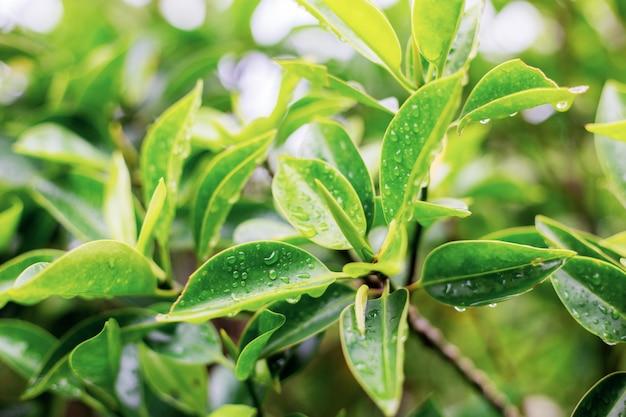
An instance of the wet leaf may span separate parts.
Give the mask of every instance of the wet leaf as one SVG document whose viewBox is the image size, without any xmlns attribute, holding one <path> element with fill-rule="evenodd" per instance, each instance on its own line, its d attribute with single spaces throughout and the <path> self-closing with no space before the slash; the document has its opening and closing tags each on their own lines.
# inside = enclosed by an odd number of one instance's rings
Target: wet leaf
<svg viewBox="0 0 626 417">
<path fill-rule="evenodd" d="M 222 347 L 219 335 L 213 324 L 209 322 L 195 325 L 196 324 L 182 323 L 160 324 L 159 328 L 152 331 L 145 336 L 144 341 L 149 348 L 158 353 L 183 363 L 206 365 L 222 361 Z"/>
<path fill-rule="evenodd" d="M 302 5 L 325 26 L 334 31 L 339 38 L 349 43 L 358 52 L 371 61 L 384 67 L 397 79 L 404 79 L 401 72 L 402 54 L 400 43 L 391 25 L 383 13 L 370 2 L 366 0 L 346 0 L 342 1 L 316 0 L 297 0 Z"/>
<path fill-rule="evenodd" d="M 409 220 L 414 220 L 423 225 L 428 225 L 437 220 L 448 217 L 458 217 L 463 218 L 472 215 L 465 203 L 461 200 L 450 198 L 443 198 L 438 200 L 428 201 L 417 201 L 413 202 L 413 211 Z"/>
<path fill-rule="evenodd" d="M 150 201 L 162 177 L 165 182 L 167 193 L 163 212 L 158 220 L 155 232 L 158 241 L 163 245 L 169 240 L 170 229 L 176 210 L 176 201 L 183 164 L 190 151 L 190 136 L 196 111 L 200 106 L 203 84 L 199 81 L 192 91 L 165 111 L 149 129 L 143 142 L 140 154 L 140 165 L 143 182 L 143 197 L 146 204 Z"/>
<path fill-rule="evenodd" d="M 463 67 L 468 67 L 472 59 L 476 56 L 479 44 L 479 40 L 478 36 L 480 29 L 480 20 L 485 4 L 485 0 L 480 0 L 473 6 L 465 10 L 461 19 L 457 34 L 446 62 L 443 75 L 448 76 L 460 71 Z"/>
<path fill-rule="evenodd" d="M 13 148 L 17 153 L 55 162 L 67 164 L 73 166 L 80 166 L 102 170 L 105 170 L 109 164 L 110 159 L 108 155 L 92 145 L 86 140 L 75 133 L 59 125 L 51 123 L 46 123 L 34 126 L 26 130 L 15 144 Z"/>
<path fill-rule="evenodd" d="M 281 314 L 265 309 L 257 312 L 248 323 L 243 331 L 239 345 L 239 355 L 236 362 L 235 370 L 235 374 L 238 379 L 243 381 L 247 379 L 253 374 L 257 361 L 260 359 L 262 351 L 272 335 L 285 323 L 285 317 Z"/>
<path fill-rule="evenodd" d="M 351 372 L 360 385 L 386 416 L 394 416 L 400 404 L 403 383 L 404 345 L 407 335 L 408 290 L 404 289 L 399 289 L 390 294 L 385 293 L 378 299 L 367 301 L 365 313 L 365 328 L 363 333 L 359 329 L 354 305 L 347 306 L 341 314 L 340 325 L 341 343 L 345 358 Z"/>
<path fill-rule="evenodd" d="M 458 127 L 460 133 L 468 122 L 479 121 L 485 123 L 491 120 L 507 117 L 519 111 L 545 104 L 552 104 L 557 111 L 566 111 L 571 105 L 576 96 L 587 91 L 588 86 L 579 86 L 570 88 L 560 87 L 553 81 L 547 78 L 541 70 L 527 65 L 518 58 L 499 65 L 487 73 L 476 85 L 468 97 L 463 109 Z"/>
<path fill-rule="evenodd" d="M 0 252 L 8 249 L 20 223 L 24 206 L 22 202 L 18 197 L 12 195 L 8 197 L 2 195 L 3 201 L 0 207 Z"/>
<path fill-rule="evenodd" d="M 565 266 L 552 277 L 552 282 L 559 297 L 567 309 L 577 322 L 587 330 L 611 344 L 622 342 L 626 342 L 626 301 L 623 295 L 626 290 L 626 271 L 602 260 L 587 257 L 577 256 L 569 260 Z"/>
<path fill-rule="evenodd" d="M 542 248 L 548 248 L 543 237 L 539 234 L 534 226 L 523 226 L 521 227 L 509 228 L 490 233 L 482 237 L 481 240 L 496 240 Z"/>
<path fill-rule="evenodd" d="M 626 143 L 608 137 L 601 133 L 596 133 L 595 139 L 596 152 L 602 168 L 608 180 L 611 187 L 611 191 L 617 196 L 626 208 L 626 164 L 623 163 L 626 159 Z M 608 81 L 604 86 L 598 107 L 595 120 L 597 124 L 620 122 L 626 119 L 626 85 L 613 81 Z"/>
<path fill-rule="evenodd" d="M 122 154 L 118 152 L 113 154 L 112 164 L 109 169 L 109 178 L 106 183 L 104 199 L 104 215 L 111 237 L 132 246 L 136 245 L 137 235 L 137 224 L 136 224 L 130 175 Z"/>
<path fill-rule="evenodd" d="M 347 240 L 335 219 L 320 189 L 316 180 L 323 184 L 344 212 L 350 216 L 353 224 L 360 235 L 364 235 L 366 227 L 365 215 L 358 196 L 348 181 L 332 166 L 320 160 L 281 156 L 279 160 L 279 166 L 272 183 L 272 192 L 276 203 L 285 218 L 306 237 L 319 245 L 333 249 L 351 249 L 351 243 Z"/>
<path fill-rule="evenodd" d="M 603 378 L 594 385 L 584 396 L 578 404 L 571 417 L 586 417 L 590 416 L 597 417 L 609 417 L 618 416 L 626 414 L 626 372 L 615 372 Z"/>
<path fill-rule="evenodd" d="M 158 219 L 160 218 L 165 202 L 167 192 L 163 178 L 161 178 L 147 207 L 147 211 L 144 218 L 137 241 L 137 251 L 147 256 L 148 255 L 149 243 L 155 231 Z"/>
<path fill-rule="evenodd" d="M 310 124 L 308 134 L 301 144 L 299 156 L 306 158 L 320 158 L 339 170 L 350 183 L 360 199 L 366 219 L 368 229 L 370 228 L 374 217 L 374 196 L 373 185 L 366 166 L 358 150 L 344 129 L 339 123 L 329 120 L 318 120 Z"/>
<path fill-rule="evenodd" d="M 52 346 L 56 343 L 56 339 L 44 329 L 23 320 L 3 319 L 0 322 L 0 360 L 27 380 L 33 376 L 43 363 L 45 358 Z"/>
<path fill-rule="evenodd" d="M 411 24 L 412 22 L 412 37 L 422 55 L 428 61 L 437 67 L 437 71 L 441 74 L 457 32 L 464 12 L 464 0 L 450 0 L 443 2 L 435 0 L 415 0 L 413 3 Z"/>
<path fill-rule="evenodd" d="M 233 233 L 233 239 L 236 244 L 245 243 L 260 240 L 276 240 L 287 241 L 298 240 L 308 242 L 299 232 L 290 225 L 284 221 L 264 218 L 256 218 L 245 220 L 237 225 Z"/>
<path fill-rule="evenodd" d="M 193 229 L 197 247 L 197 254 L 199 259 L 206 259 L 218 241 L 220 228 L 224 222 L 233 204 L 237 201 L 244 185 L 258 164 L 265 157 L 265 153 L 274 136 L 274 132 L 270 132 L 235 146 L 220 153 L 214 158 L 201 175 L 202 179 L 199 183 L 194 201 L 193 214 Z"/>
<path fill-rule="evenodd" d="M 342 310 L 354 300 L 355 290 L 343 284 L 336 283 L 329 286 L 327 290 L 317 299 L 304 294 L 300 301 L 294 304 L 286 301 L 276 302 L 267 307 L 272 311 L 282 315 L 286 318 L 285 323 L 274 332 L 261 352 L 261 357 L 266 357 L 276 353 L 285 348 L 293 346 L 323 331 L 338 320 Z"/>
<path fill-rule="evenodd" d="M 41 263 L 33 265 L 18 277 L 9 293 L 10 298 L 15 302 L 31 305 L 52 296 L 60 296 L 64 298 L 72 298 L 78 296 L 90 298 L 129 295 L 147 295 L 154 294 L 156 289 L 156 279 L 146 258 L 122 242 L 104 240 L 87 243 L 65 254 L 49 264 Z"/>
<path fill-rule="evenodd" d="M 451 77 L 444 78 L 427 84 L 406 100 L 387 128 L 382 144 L 381 157 L 380 183 L 384 216 L 388 224 L 394 219 L 405 220 L 409 215 L 412 203 L 417 196 L 428 175 L 431 163 L 441 146 L 442 141 L 456 110 L 461 90 L 461 73 Z"/>
<path fill-rule="evenodd" d="M 461 308 L 484 305 L 499 302 L 531 290 L 545 279 L 564 265 L 576 253 L 568 250 L 554 249 L 544 249 L 498 241 L 459 241 L 448 243 L 438 247 L 429 254 L 424 262 L 421 284 L 428 294 L 442 303 Z"/>
<path fill-rule="evenodd" d="M 159 317 L 160 321 L 183 321 L 199 323 L 211 318 L 232 315 L 242 310 L 255 310 L 273 301 L 283 300 L 296 301 L 305 293 L 318 298 L 330 284 L 343 275 L 329 271 L 321 262 L 307 252 L 289 244 L 278 242 L 265 241 L 248 243 L 232 247 L 219 253 L 204 264 L 190 277 L 184 291 L 168 313 Z"/>
<path fill-rule="evenodd" d="M 103 215 L 104 193 L 104 183 L 93 177 L 79 173 L 70 173 L 60 178 L 56 178 L 53 182 L 43 178 L 38 178 L 33 185 L 33 198 L 73 235 L 81 241 L 104 239 L 109 237 L 109 231 Z"/>
</svg>

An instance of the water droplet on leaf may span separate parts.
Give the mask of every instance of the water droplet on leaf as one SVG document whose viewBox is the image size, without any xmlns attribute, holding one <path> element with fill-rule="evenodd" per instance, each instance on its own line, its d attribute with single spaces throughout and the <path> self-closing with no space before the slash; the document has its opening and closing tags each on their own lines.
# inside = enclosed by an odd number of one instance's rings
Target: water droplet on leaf
<svg viewBox="0 0 626 417">
<path fill-rule="evenodd" d="M 264 261 L 266 265 L 271 265 L 275 264 L 278 260 L 279 256 L 277 252 L 276 251 L 272 251 L 268 256 L 264 258 Z"/>
<path fill-rule="evenodd" d="M 479 123 L 484 124 L 488 124 L 491 120 L 492 119 L 486 118 L 481 120 L 480 119 Z"/>
<path fill-rule="evenodd" d="M 458 306 L 454 306 L 454 309 L 459 312 L 465 312 L 467 309 L 467 307 Z"/>
<path fill-rule="evenodd" d="M 277 278 L 277 273 L 274 269 L 270 269 L 268 272 L 268 276 L 270 280 L 276 280 Z"/>
</svg>

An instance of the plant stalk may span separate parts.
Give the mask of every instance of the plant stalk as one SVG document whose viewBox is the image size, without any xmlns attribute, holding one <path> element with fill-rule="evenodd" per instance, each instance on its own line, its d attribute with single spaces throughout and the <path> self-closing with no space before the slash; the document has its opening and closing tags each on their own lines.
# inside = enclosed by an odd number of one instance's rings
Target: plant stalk
<svg viewBox="0 0 626 417">
<path fill-rule="evenodd" d="M 505 417 L 522 417 L 520 410 L 513 404 L 510 401 L 505 394 L 498 390 L 485 372 L 477 368 L 473 361 L 469 358 L 463 355 L 458 347 L 446 340 L 444 336 L 440 330 L 431 324 L 429 320 L 422 316 L 416 306 L 410 304 L 409 309 L 409 321 L 411 330 L 415 333 L 429 346 L 436 350 L 446 361 L 450 362 L 466 381 L 472 386 L 497 410 Z"/>
<path fill-rule="evenodd" d="M 253 404 L 257 411 L 256 417 L 264 417 L 261 400 L 260 399 L 256 391 L 253 381 L 247 378 L 246 382 L 246 386 L 252 400 Z"/>
</svg>

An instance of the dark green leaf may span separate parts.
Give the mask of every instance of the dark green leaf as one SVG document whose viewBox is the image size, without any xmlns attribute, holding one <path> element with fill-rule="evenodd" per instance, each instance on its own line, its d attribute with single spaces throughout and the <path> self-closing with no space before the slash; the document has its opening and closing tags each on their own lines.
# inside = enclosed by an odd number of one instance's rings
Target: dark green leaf
<svg viewBox="0 0 626 417">
<path fill-rule="evenodd" d="M 571 417 L 586 417 L 590 416 L 597 417 L 613 417 L 626 414 L 626 372 L 616 372 L 603 378 L 594 385 L 585 395 L 578 404 Z"/>
<path fill-rule="evenodd" d="M 208 322 L 196 325 L 187 323 L 175 323 L 162 325 L 158 328 L 146 335 L 144 341 L 150 349 L 158 353 L 163 356 L 167 356 L 180 362 L 192 364 L 202 364 L 206 365 L 222 361 L 222 347 L 219 335 L 212 323 Z"/>
<path fill-rule="evenodd" d="M 42 364 L 48 352 L 57 340 L 44 329 L 23 320 L 4 319 L 0 321 L 0 360 L 6 364 L 26 379 L 33 377 Z"/>
<path fill-rule="evenodd" d="M 579 324 L 592 333 L 600 337 L 608 343 L 613 344 L 620 342 L 626 342 L 626 300 L 623 295 L 626 290 L 626 271 L 602 260 L 579 256 L 570 259 L 565 266 L 552 277 L 554 287 L 564 305 Z"/>
<path fill-rule="evenodd" d="M 419 405 L 414 411 L 406 417 L 445 417 L 440 407 L 434 399 L 433 396 L 429 396 L 426 400 Z"/>
<path fill-rule="evenodd" d="M 443 303 L 461 308 L 490 304 L 502 301 L 530 290 L 564 265 L 567 260 L 576 254 L 572 251 L 559 249 L 543 249 L 497 241 L 459 241 L 445 244 L 432 251 L 425 260 L 422 275 L 421 284 L 432 297 Z"/>
<path fill-rule="evenodd" d="M 257 360 L 259 360 L 263 349 L 274 332 L 282 326 L 285 322 L 285 316 L 266 309 L 257 312 L 248 323 L 242 334 L 239 346 L 240 351 L 235 368 L 235 374 L 238 379 L 243 381 L 247 379 L 253 374 Z"/>
<path fill-rule="evenodd" d="M 413 211 L 408 220 L 414 220 L 423 225 L 428 225 L 434 221 L 451 216 L 463 218 L 472 215 L 466 204 L 463 201 L 451 198 L 443 198 L 431 201 L 414 201 L 412 207 Z"/>
<path fill-rule="evenodd" d="M 255 310 L 273 301 L 288 300 L 295 302 L 305 293 L 318 298 L 330 284 L 343 275 L 329 271 L 320 261 L 305 251 L 289 244 L 278 242 L 265 241 L 248 243 L 232 247 L 219 253 L 204 264 L 191 276 L 182 294 L 172 307 L 169 313 L 158 317 L 164 321 L 183 321 L 199 323 L 211 318 L 235 314 L 242 310 Z"/>
<path fill-rule="evenodd" d="M 286 318 L 286 322 L 275 331 L 263 349 L 261 356 L 266 357 L 286 348 L 297 344 L 323 331 L 338 320 L 340 313 L 345 307 L 353 302 L 355 292 L 351 287 L 336 283 L 328 287 L 324 294 L 318 298 L 313 298 L 304 294 L 299 302 L 295 304 L 284 301 L 273 303 L 268 307 L 273 311 L 282 315 Z"/>
<path fill-rule="evenodd" d="M 575 97 L 587 91 L 588 86 L 581 86 L 569 88 L 560 87 L 553 81 L 547 78 L 543 72 L 538 69 L 527 65 L 518 58 L 499 65 L 487 73 L 476 85 L 468 97 L 461 114 L 458 130 L 460 133 L 466 124 L 473 121 L 480 121 L 484 123 L 496 119 L 503 118 L 522 110 L 545 104 L 552 104 L 557 111 L 566 111 L 570 107 Z"/>
<path fill-rule="evenodd" d="M 379 299 L 367 301 L 366 308 L 362 313 L 365 317 L 359 318 L 355 309 L 355 305 L 351 305 L 345 308 L 341 315 L 340 323 L 341 343 L 345 358 L 351 372 L 364 390 L 383 412 L 387 416 L 395 415 L 400 404 L 404 375 L 403 371 L 404 357 L 404 343 L 406 339 L 408 328 L 406 319 L 408 311 L 408 290 L 400 289 L 390 294 L 385 293 Z M 359 320 L 364 320 L 364 327 L 359 326 Z"/>
</svg>

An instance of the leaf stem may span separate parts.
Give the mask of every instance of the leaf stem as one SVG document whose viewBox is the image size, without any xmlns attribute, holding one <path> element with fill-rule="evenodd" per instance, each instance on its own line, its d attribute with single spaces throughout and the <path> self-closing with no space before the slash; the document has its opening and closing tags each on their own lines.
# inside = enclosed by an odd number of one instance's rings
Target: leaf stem
<svg viewBox="0 0 626 417">
<path fill-rule="evenodd" d="M 423 227 L 419 222 L 416 227 L 413 239 L 410 245 L 409 269 L 406 280 L 406 286 L 410 285 L 417 281 L 415 276 L 417 272 L 418 255 L 420 243 L 423 231 Z M 421 201 L 427 201 L 428 195 L 428 186 L 421 188 Z"/>
<path fill-rule="evenodd" d="M 257 413 L 256 417 L 264 417 L 264 415 L 261 402 L 257 392 L 256 391 L 253 381 L 251 379 L 247 379 L 246 382 L 246 386 L 253 403 L 253 406 L 257 409 Z"/>
<path fill-rule="evenodd" d="M 519 409 L 498 389 L 485 372 L 477 368 L 473 361 L 469 358 L 463 355 L 458 347 L 446 340 L 444 336 L 440 330 L 431 324 L 429 320 L 422 316 L 415 305 L 409 305 L 409 319 L 410 329 L 415 333 L 430 347 L 434 349 L 458 371 L 468 383 L 481 393 L 484 398 L 497 410 L 505 417 L 521 417 L 522 415 Z"/>
</svg>

